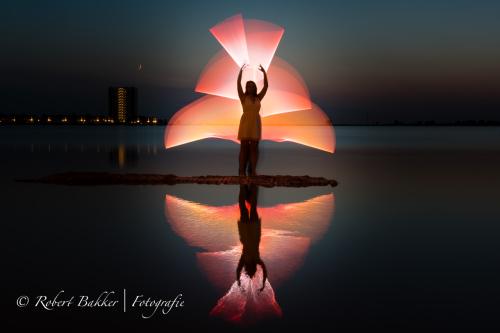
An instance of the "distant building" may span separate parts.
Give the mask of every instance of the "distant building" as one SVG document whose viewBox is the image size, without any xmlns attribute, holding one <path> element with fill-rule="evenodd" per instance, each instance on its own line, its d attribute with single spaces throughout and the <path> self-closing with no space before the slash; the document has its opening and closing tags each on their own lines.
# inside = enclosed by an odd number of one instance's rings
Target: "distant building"
<svg viewBox="0 0 500 333">
<path fill-rule="evenodd" d="M 109 87 L 109 116 L 113 118 L 116 122 L 123 123 L 131 120 L 137 118 L 137 89 L 134 87 Z"/>
</svg>

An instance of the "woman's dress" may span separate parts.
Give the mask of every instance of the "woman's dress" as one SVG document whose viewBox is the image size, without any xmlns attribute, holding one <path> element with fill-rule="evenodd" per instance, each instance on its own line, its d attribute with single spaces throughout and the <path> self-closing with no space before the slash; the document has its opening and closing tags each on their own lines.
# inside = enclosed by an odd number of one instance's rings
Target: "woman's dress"
<svg viewBox="0 0 500 333">
<path fill-rule="evenodd" d="M 250 96 L 245 96 L 242 103 L 243 111 L 240 121 L 238 135 L 238 140 L 256 140 L 256 141 L 261 139 L 261 118 L 259 113 L 261 106 L 260 101 L 258 97 L 253 98 Z"/>
</svg>

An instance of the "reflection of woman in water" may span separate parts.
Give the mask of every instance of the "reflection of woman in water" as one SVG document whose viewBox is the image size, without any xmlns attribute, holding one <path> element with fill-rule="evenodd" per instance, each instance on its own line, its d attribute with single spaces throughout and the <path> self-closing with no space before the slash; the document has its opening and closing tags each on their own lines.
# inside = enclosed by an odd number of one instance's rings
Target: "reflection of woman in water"
<svg viewBox="0 0 500 333">
<path fill-rule="evenodd" d="M 254 81 L 247 81 L 244 93 L 241 84 L 243 70 L 246 64 L 240 70 L 237 81 L 237 85 L 238 95 L 242 105 L 243 111 L 240 121 L 238 135 L 238 140 L 240 140 L 239 171 L 239 176 L 245 176 L 247 171 L 247 165 L 250 164 L 250 175 L 255 177 L 258 157 L 258 145 L 261 138 L 261 121 L 259 113 L 261 105 L 260 103 L 267 91 L 268 87 L 268 82 L 267 75 L 263 67 L 260 64 L 259 69 L 264 74 L 264 86 L 260 93 L 257 93 L 257 87 Z"/>
<path fill-rule="evenodd" d="M 261 239 L 261 220 L 257 212 L 257 185 L 240 185 L 239 200 L 240 217 L 238 221 L 239 237 L 243 247 L 236 271 L 236 279 L 225 295 L 218 300 L 217 305 L 209 312 L 213 316 L 219 316 L 227 320 L 240 323 L 252 323 L 262 319 L 282 316 L 282 310 L 276 300 L 273 288 L 267 278 L 267 269 L 260 256 L 259 247 Z M 236 254 L 234 250 L 222 252 L 232 259 Z M 245 273 L 241 275 L 244 268 Z M 260 264 L 261 269 L 257 269 Z M 235 262 L 231 260 L 226 262 Z"/>
<path fill-rule="evenodd" d="M 237 267 L 236 278 L 239 286 L 241 285 L 240 278 L 243 267 L 251 280 L 257 271 L 257 265 L 261 265 L 263 272 L 263 278 L 262 287 L 258 290 L 263 291 L 267 277 L 267 270 L 265 265 L 261 258 L 260 258 L 259 247 L 261 235 L 261 220 L 258 215 L 257 210 L 257 185 L 240 185 L 239 201 L 240 215 L 240 219 L 238 222 L 238 227 L 240 239 L 243 246 L 242 253 Z M 247 201 L 250 205 L 250 212 L 248 212 Z"/>
</svg>

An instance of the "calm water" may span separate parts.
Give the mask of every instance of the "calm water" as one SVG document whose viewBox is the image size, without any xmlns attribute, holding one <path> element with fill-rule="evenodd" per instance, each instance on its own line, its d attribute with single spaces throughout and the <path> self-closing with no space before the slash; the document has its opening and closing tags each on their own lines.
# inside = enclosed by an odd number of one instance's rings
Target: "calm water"
<svg viewBox="0 0 500 333">
<path fill-rule="evenodd" d="M 20 183 L 13 180 L 72 170 L 167 173 L 182 175 L 236 174 L 238 145 L 211 139 L 164 151 L 162 128 L 0 127 L 1 178 L 1 206 L 4 241 L 4 298 L 7 321 L 18 326 L 88 326 L 184 328 L 270 330 L 324 326 L 343 331 L 363 329 L 408 330 L 469 328 L 484 329 L 499 328 L 500 272 L 498 267 L 500 231 L 500 128 L 414 127 L 336 127 L 337 152 L 333 155 L 293 144 L 262 143 L 259 173 L 322 176 L 339 180 L 337 188 L 315 187 L 300 189 L 251 189 L 234 186 L 207 186 L 199 185 L 74 187 Z M 106 308 L 57 308 L 49 312 L 31 304 L 21 309 L 15 305 L 20 295 L 53 297 L 63 289 L 62 299 L 84 295 L 96 299 L 102 291 L 114 291 L 118 306 Z M 240 289 L 236 282 L 236 268 L 242 252 L 241 241 L 252 245 L 260 232 L 260 256 L 266 267 L 269 277 L 261 293 L 262 271 L 259 265 L 253 281 L 243 272 Z M 174 299 L 180 293 L 185 305 L 165 315 L 157 312 L 149 320 L 140 317 L 151 312 L 150 308 L 134 308 L 130 306 L 137 295 L 166 300 Z M 252 199 L 261 222 L 250 227 L 238 223 L 252 207 Z M 123 313 L 122 297 L 126 288 L 127 312 Z"/>
</svg>

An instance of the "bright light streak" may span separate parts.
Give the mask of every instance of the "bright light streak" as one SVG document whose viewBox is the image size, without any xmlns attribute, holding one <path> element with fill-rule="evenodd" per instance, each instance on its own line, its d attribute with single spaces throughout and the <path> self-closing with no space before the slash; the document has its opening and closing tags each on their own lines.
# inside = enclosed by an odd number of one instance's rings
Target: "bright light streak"
<svg viewBox="0 0 500 333">
<path fill-rule="evenodd" d="M 245 30 L 243 19 L 241 13 L 231 17 L 211 28 L 210 31 L 236 63 L 240 67 L 249 62 Z"/>
<path fill-rule="evenodd" d="M 262 102 L 262 107 L 260 113 L 263 116 L 300 110 L 310 109 L 312 105 L 307 87 L 300 75 L 295 69 L 285 61 L 275 55 L 268 72 L 269 81 L 269 88 L 265 98 Z M 200 76 L 195 91 L 199 92 L 238 100 L 236 85 L 236 79 L 239 69 L 224 51 L 221 51 L 213 57 Z M 244 70 L 243 80 L 242 78 L 243 85 L 253 74 L 253 69 Z M 258 90 L 262 90 L 263 84 L 262 75 L 259 71 L 259 80 L 255 80 Z"/>
<path fill-rule="evenodd" d="M 331 193 L 317 196 L 301 202 L 279 204 L 268 207 L 259 207 L 258 212 L 262 222 L 261 237 L 259 248 L 260 254 L 268 269 L 268 279 L 262 292 L 257 291 L 262 287 L 262 271 L 260 266 L 252 280 L 244 272 L 241 276 L 242 290 L 235 281 L 235 272 L 242 249 L 236 225 L 240 215 L 239 205 L 211 206 L 186 200 L 167 194 L 165 198 L 165 216 L 175 233 L 181 237 L 191 246 L 201 249 L 196 255 L 200 267 L 206 274 L 210 282 L 224 294 L 210 313 L 214 316 L 219 316 L 231 321 L 242 322 L 262 319 L 263 317 L 281 316 L 281 309 L 276 300 L 273 287 L 279 286 L 293 275 L 300 267 L 312 243 L 323 237 L 331 223 L 335 207 L 335 196 Z"/>
<path fill-rule="evenodd" d="M 262 235 L 260 250 L 263 259 L 270 266 L 269 276 L 272 282 L 277 285 L 284 281 L 300 266 L 302 257 L 308 249 L 309 243 L 319 240 L 327 230 L 331 222 L 334 211 L 335 196 L 331 193 L 317 196 L 302 202 L 279 204 L 269 207 L 259 207 L 258 211 L 262 221 Z M 221 289 L 226 289 L 232 282 L 234 274 L 220 274 L 221 267 L 215 265 L 214 258 L 219 257 L 228 263 L 228 270 L 232 272 L 232 264 L 236 263 L 241 252 L 239 237 L 237 232 L 236 223 L 240 217 L 240 212 L 238 204 L 222 206 L 211 206 L 186 200 L 167 194 L 165 198 L 165 216 L 175 233 L 181 237 L 191 246 L 203 249 L 198 259 L 202 261 L 207 260 L 207 265 L 200 263 L 212 283 Z M 203 257 L 209 255 L 212 259 Z"/>
<path fill-rule="evenodd" d="M 257 66 L 261 64 L 266 70 L 268 70 L 279 43 L 284 33 L 284 29 L 271 23 L 265 21 L 250 19 L 252 20 L 245 20 L 244 24 L 246 35 L 246 39 L 249 57 L 249 64 L 252 65 Z"/>
<path fill-rule="evenodd" d="M 289 141 L 305 145 L 331 153 L 335 152 L 335 137 L 333 127 L 326 114 L 316 105 L 311 102 L 307 87 L 299 73 L 290 64 L 274 55 L 284 32 L 283 28 L 265 21 L 244 19 L 241 15 L 235 15 L 212 27 L 210 31 L 223 47 L 210 61 L 202 72 L 196 86 L 195 91 L 211 95 L 203 97 L 178 111 L 170 121 L 165 131 L 165 148 L 170 148 L 206 138 L 219 138 L 238 142 L 237 137 L 238 126 L 242 111 L 237 95 L 236 80 L 239 69 L 243 64 L 251 64 L 244 70 L 242 79 L 243 85 L 249 80 L 255 81 L 259 91 L 263 85 L 263 75 L 257 68 L 260 63 L 267 69 L 269 80 L 269 89 L 263 101 L 260 112 L 263 124 L 262 139 L 280 142 Z M 295 113 L 299 115 L 289 116 Z"/>
<path fill-rule="evenodd" d="M 211 28 L 210 31 L 236 63 L 238 68 L 245 64 L 256 66 L 262 65 L 267 71 L 272 60 L 284 32 L 283 28 L 269 22 L 259 20 L 249 19 L 243 20 L 242 14 L 238 14 L 223 21 Z"/>
<path fill-rule="evenodd" d="M 208 138 L 216 138 L 230 140 L 239 143 L 237 139 L 238 124 L 242 113 L 239 101 L 215 96 L 205 96 L 180 109 L 170 121 L 165 131 L 165 149 Z M 313 109 L 277 114 L 262 118 L 262 139 L 279 142 L 287 141 L 304 145 L 332 153 L 335 151 L 335 138 L 334 129 L 328 117 L 317 105 L 313 104 Z"/>
</svg>

